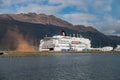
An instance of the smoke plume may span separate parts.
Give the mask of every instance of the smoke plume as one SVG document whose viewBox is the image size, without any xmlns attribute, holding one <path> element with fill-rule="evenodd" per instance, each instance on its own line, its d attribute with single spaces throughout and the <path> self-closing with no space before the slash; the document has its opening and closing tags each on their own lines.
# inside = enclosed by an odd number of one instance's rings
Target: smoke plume
<svg viewBox="0 0 120 80">
<path fill-rule="evenodd" d="M 22 52 L 34 52 L 35 50 L 35 48 L 32 43 L 28 41 L 25 37 L 25 36 L 22 35 L 22 32 L 21 34 L 18 28 L 9 28 L 6 34 L 5 35 L 4 40 L 5 42 L 3 43 L 7 43 L 9 46 L 10 49 L 11 47 L 10 46 L 14 47 L 15 51 Z"/>
</svg>

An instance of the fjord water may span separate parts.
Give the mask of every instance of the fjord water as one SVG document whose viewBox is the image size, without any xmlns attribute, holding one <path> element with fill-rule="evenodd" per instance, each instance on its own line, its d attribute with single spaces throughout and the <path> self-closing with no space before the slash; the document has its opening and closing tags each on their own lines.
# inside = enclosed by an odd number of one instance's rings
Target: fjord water
<svg viewBox="0 0 120 80">
<path fill-rule="evenodd" d="M 58 54 L 51 56 L 30 57 L 20 57 L 4 58 L 0 58 L 0 80 L 120 80 L 120 54 L 110 54 L 112 53 L 104 54 L 94 54 L 85 53 L 81 54 Z"/>
</svg>

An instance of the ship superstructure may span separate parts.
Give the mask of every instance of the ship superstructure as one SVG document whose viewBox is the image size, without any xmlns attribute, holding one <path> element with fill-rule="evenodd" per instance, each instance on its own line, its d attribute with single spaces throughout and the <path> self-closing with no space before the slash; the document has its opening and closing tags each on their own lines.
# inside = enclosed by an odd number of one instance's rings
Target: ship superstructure
<svg viewBox="0 0 120 80">
<path fill-rule="evenodd" d="M 40 40 L 39 51 L 82 51 L 88 49 L 92 48 L 91 47 L 91 41 L 89 39 L 81 37 L 74 37 L 76 36 L 73 37 L 69 36 L 65 36 L 64 32 L 63 34 L 62 32 L 63 35 L 56 35 L 52 37 L 45 37 L 44 39 Z"/>
</svg>

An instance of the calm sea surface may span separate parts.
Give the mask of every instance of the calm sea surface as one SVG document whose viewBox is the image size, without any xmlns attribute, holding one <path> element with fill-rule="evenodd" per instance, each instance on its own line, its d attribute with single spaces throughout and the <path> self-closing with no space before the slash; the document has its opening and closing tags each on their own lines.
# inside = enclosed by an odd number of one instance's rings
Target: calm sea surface
<svg viewBox="0 0 120 80">
<path fill-rule="evenodd" d="M 87 54 L 83 53 L 85 54 L 58 54 L 51 56 L 32 57 L 22 57 L 4 58 L 0 58 L 0 80 L 120 80 L 120 54 Z"/>
</svg>

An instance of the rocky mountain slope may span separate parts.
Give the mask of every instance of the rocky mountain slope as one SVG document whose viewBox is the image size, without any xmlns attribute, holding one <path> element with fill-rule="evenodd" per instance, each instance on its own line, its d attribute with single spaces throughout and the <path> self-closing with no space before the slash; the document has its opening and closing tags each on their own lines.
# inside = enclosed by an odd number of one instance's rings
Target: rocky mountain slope
<svg viewBox="0 0 120 80">
<path fill-rule="evenodd" d="M 120 44 L 120 37 L 115 38 L 115 37 L 105 35 L 94 28 L 90 26 L 86 27 L 83 25 L 73 25 L 70 23 L 54 16 L 53 15 L 37 14 L 33 13 L 30 13 L 26 14 L 0 14 L 0 49 L 3 50 L 10 49 L 14 50 L 14 49 L 18 48 L 18 44 L 23 44 L 24 41 L 25 43 L 26 41 L 29 45 L 27 46 L 35 46 L 35 47 L 39 45 L 39 40 L 47 35 L 48 36 L 52 36 L 56 34 L 60 34 L 61 30 L 65 30 L 67 34 L 68 35 L 77 34 L 81 34 L 82 36 L 90 39 L 92 44 L 92 47 L 112 46 L 116 47 L 117 44 Z M 22 39 L 23 41 L 22 43 Z"/>
</svg>

